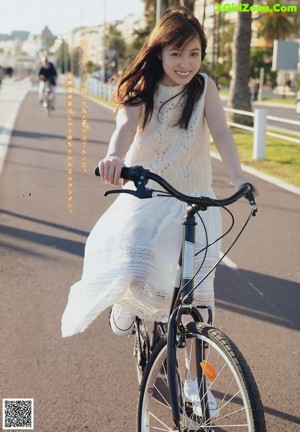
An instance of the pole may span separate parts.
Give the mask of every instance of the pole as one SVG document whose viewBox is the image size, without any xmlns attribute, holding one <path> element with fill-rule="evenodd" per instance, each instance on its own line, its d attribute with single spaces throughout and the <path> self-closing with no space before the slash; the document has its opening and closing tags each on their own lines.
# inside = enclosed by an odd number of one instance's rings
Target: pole
<svg viewBox="0 0 300 432">
<path fill-rule="evenodd" d="M 72 25 L 71 36 L 71 41 L 70 58 L 70 72 L 71 72 L 74 77 L 75 75 L 74 70 L 75 72 L 74 65 L 74 46 L 73 31 L 73 27 Z"/>
<path fill-rule="evenodd" d="M 64 72 L 65 76 L 68 70 L 68 63 L 67 48 L 67 44 L 65 39 L 63 39 L 64 55 Z"/>
<path fill-rule="evenodd" d="M 161 16 L 161 0 L 156 0 L 156 22 L 158 22 Z"/>
<path fill-rule="evenodd" d="M 258 95 L 258 99 L 260 102 L 263 98 L 263 92 L 264 76 L 264 68 L 261 67 L 260 70 L 259 87 Z"/>
<path fill-rule="evenodd" d="M 101 72 L 102 78 L 102 82 L 104 85 L 105 81 L 105 61 L 106 57 L 105 52 L 105 46 L 106 42 L 105 38 L 106 26 L 106 0 L 103 0 L 103 14 L 104 18 L 103 23 L 103 27 L 102 46 L 102 53 L 101 57 L 102 61 L 102 68 Z"/>
<path fill-rule="evenodd" d="M 266 126 L 266 110 L 264 109 L 255 109 L 254 112 L 254 138 L 253 155 L 253 159 L 256 160 L 264 160 L 265 158 L 265 148 Z"/>
</svg>

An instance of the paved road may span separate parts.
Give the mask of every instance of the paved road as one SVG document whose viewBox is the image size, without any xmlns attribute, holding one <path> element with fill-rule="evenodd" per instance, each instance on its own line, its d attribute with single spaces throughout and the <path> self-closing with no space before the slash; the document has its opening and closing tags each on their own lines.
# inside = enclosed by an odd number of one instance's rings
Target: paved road
<svg viewBox="0 0 300 432">
<path fill-rule="evenodd" d="M 94 321 L 84 333 L 65 339 L 60 336 L 60 319 L 66 303 L 70 285 L 80 278 L 85 240 L 94 223 L 113 200 L 102 196 L 106 188 L 93 175 L 94 166 L 105 153 L 114 124 L 112 113 L 94 102 L 89 102 L 88 172 L 83 173 L 80 123 L 81 119 L 81 99 L 76 95 L 75 113 L 72 120 L 74 131 L 72 145 L 73 157 L 72 214 L 67 209 L 66 97 L 62 93 L 57 96 L 58 108 L 49 119 L 38 106 L 36 90 L 27 95 L 18 116 L 1 178 L 0 192 L 1 206 L 1 284 L 0 319 L 2 340 L 0 357 L 1 369 L 0 397 L 35 398 L 35 430 L 39 432 L 111 432 L 119 429 L 125 432 L 134 432 L 138 391 L 132 354 L 133 340 L 112 335 L 108 325 L 108 311 Z M 300 197 L 259 180 L 261 194 L 258 200 L 259 213 L 230 255 L 239 270 L 224 265 L 219 268 L 216 282 L 217 324 L 237 342 L 248 360 L 260 388 L 270 432 L 299 432 L 300 419 L 298 407 L 299 395 L 300 322 L 299 315 L 300 298 L 299 293 L 299 223 Z M 228 178 L 219 162 L 213 161 L 215 176 L 214 187 L 220 197 L 232 191 L 228 183 Z M 245 201 L 236 207 L 236 218 L 240 223 L 249 209 Z"/>
<path fill-rule="evenodd" d="M 264 108 L 267 112 L 267 116 L 272 116 L 291 120 L 295 121 L 300 122 L 300 115 L 296 113 L 295 106 L 288 106 L 280 105 L 276 106 L 266 103 L 262 103 L 256 102 L 254 105 L 255 108 Z M 280 122 L 276 120 L 270 120 L 268 119 L 267 123 L 268 127 L 273 127 L 280 128 L 287 131 L 293 132 L 300 133 L 300 124 L 291 124 Z"/>
</svg>

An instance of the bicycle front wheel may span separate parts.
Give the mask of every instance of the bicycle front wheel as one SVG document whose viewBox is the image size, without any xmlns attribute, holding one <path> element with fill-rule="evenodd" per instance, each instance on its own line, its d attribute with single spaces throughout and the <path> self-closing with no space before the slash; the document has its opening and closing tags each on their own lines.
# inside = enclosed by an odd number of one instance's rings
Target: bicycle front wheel
<svg viewBox="0 0 300 432">
<path fill-rule="evenodd" d="M 189 349 L 176 347 L 176 383 L 180 416 L 180 429 L 174 429 L 174 425 L 169 395 L 169 388 L 167 372 L 167 342 L 166 337 L 157 344 L 147 364 L 141 385 L 138 412 L 138 432 L 170 431 L 179 430 L 183 432 L 187 431 L 218 432 L 224 431 L 257 432 L 266 432 L 263 409 L 259 394 L 254 378 L 246 361 L 234 343 L 220 331 L 209 325 L 192 322 L 186 326 Z M 192 364 L 201 359 L 201 365 L 196 365 L 198 373 L 197 385 L 199 408 L 195 402 L 195 394 L 191 398 L 186 389 L 187 381 L 192 378 Z"/>
</svg>

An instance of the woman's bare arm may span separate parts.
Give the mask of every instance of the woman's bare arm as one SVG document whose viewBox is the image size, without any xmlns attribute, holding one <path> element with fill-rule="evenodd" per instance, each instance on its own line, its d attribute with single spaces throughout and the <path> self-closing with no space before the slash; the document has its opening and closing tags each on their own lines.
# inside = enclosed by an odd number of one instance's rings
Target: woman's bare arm
<svg viewBox="0 0 300 432">
<path fill-rule="evenodd" d="M 99 162 L 99 167 L 101 178 L 105 181 L 109 182 L 110 184 L 117 185 L 119 182 L 121 170 L 124 165 L 123 160 L 122 160 L 126 154 L 134 138 L 141 113 L 141 106 L 135 107 L 127 106 L 123 106 L 118 111 L 116 119 L 116 128 L 112 135 L 107 152 L 106 157 Z"/>
</svg>

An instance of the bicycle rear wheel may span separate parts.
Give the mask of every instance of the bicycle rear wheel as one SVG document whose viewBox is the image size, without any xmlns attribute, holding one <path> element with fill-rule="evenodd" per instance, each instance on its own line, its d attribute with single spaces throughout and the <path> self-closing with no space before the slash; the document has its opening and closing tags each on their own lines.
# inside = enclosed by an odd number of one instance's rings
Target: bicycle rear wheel
<svg viewBox="0 0 300 432">
<path fill-rule="evenodd" d="M 134 356 L 136 358 L 137 376 L 139 385 L 141 383 L 144 371 L 149 358 L 154 347 L 158 342 L 165 334 L 167 330 L 166 324 L 158 322 L 147 322 L 136 317 L 135 327 Z"/>
<path fill-rule="evenodd" d="M 210 432 L 232 431 L 249 432 L 266 432 L 263 409 L 259 394 L 254 378 L 246 361 L 234 343 L 220 331 L 208 325 L 192 322 L 186 325 L 187 337 L 194 342 L 187 355 L 185 348 L 176 348 L 176 381 L 180 414 L 180 431 L 191 432 L 195 431 Z M 170 403 L 167 370 L 167 340 L 165 336 L 156 346 L 146 366 L 141 386 L 138 410 L 138 432 L 175 431 Z M 200 387 L 199 391 L 203 415 L 199 415 L 199 411 L 195 412 L 192 404 L 185 394 L 184 387 L 185 380 L 189 378 L 189 365 L 193 355 L 197 359 L 201 358 L 200 378 L 198 379 Z M 211 398 L 208 393 L 212 396 L 218 407 L 211 415 L 204 405 L 204 401 Z"/>
</svg>

